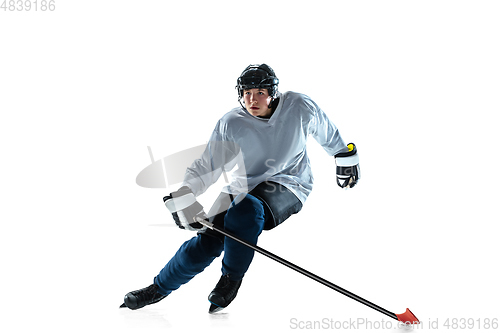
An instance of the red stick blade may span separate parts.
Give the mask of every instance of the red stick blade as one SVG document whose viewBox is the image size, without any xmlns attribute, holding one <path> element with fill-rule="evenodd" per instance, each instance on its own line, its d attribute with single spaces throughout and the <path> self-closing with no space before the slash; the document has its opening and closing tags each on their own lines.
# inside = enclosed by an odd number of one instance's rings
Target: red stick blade
<svg viewBox="0 0 500 333">
<path fill-rule="evenodd" d="M 413 324 L 419 324 L 419 321 L 415 315 L 407 308 L 405 313 L 401 314 L 396 314 L 398 320 L 404 323 Z"/>
</svg>

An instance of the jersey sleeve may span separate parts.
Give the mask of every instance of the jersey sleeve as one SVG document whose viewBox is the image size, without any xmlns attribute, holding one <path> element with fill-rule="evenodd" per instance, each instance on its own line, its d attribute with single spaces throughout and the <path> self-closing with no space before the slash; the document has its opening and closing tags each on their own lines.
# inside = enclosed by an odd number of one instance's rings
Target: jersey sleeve
<svg viewBox="0 0 500 333">
<path fill-rule="evenodd" d="M 338 153 L 349 151 L 337 128 L 333 122 L 328 117 L 325 113 L 316 103 L 306 96 L 305 95 L 304 101 L 308 107 L 313 113 L 313 118 L 310 124 L 309 132 L 312 136 L 323 148 L 331 157 Z"/>
<path fill-rule="evenodd" d="M 188 186 L 196 196 L 200 195 L 206 191 L 209 187 L 217 181 L 225 170 L 230 170 L 234 165 L 234 161 L 239 152 L 239 148 L 237 144 L 229 140 L 221 131 L 220 121 L 219 121 L 211 136 L 209 141 L 205 149 L 200 158 L 195 160 L 187 169 L 184 178 L 183 185 Z"/>
</svg>

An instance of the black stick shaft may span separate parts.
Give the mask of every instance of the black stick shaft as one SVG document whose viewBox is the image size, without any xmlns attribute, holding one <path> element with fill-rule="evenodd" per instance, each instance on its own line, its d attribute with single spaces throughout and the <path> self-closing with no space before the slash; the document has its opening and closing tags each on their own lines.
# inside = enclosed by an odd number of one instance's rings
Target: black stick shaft
<svg viewBox="0 0 500 333">
<path fill-rule="evenodd" d="M 214 225 L 210 225 L 203 223 L 212 229 L 217 231 L 222 234 L 270 258 L 312 279 L 330 288 L 380 312 L 392 318 L 393 319 L 398 320 L 397 316 L 389 311 L 356 295 L 324 279 L 292 263 L 268 251 L 250 243 L 240 238 L 225 230 Z"/>
</svg>

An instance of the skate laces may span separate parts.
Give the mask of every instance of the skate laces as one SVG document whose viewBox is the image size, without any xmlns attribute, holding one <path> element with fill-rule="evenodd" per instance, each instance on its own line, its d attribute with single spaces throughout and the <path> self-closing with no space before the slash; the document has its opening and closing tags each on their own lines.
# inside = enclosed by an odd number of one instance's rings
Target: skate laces
<svg viewBox="0 0 500 333">
<path fill-rule="evenodd" d="M 138 290 L 136 295 L 145 299 L 153 299 L 155 295 L 157 292 L 157 286 L 154 284 L 153 284 L 148 287 L 140 290 Z"/>
<path fill-rule="evenodd" d="M 234 281 L 230 279 L 230 275 L 228 274 L 226 274 L 221 277 L 221 281 L 219 282 L 218 286 L 215 286 L 219 289 L 225 289 L 230 292 L 234 292 L 235 289 L 237 289 L 240 281 Z"/>
<path fill-rule="evenodd" d="M 231 281 L 229 275 L 230 274 L 227 274 L 223 276 L 222 285 L 221 287 L 225 287 L 229 285 Z"/>
</svg>

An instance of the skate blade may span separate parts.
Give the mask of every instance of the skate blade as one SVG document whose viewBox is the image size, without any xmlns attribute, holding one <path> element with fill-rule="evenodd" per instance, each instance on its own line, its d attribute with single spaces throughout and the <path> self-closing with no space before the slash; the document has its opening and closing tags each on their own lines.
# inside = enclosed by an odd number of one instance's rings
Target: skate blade
<svg viewBox="0 0 500 333">
<path fill-rule="evenodd" d="M 213 314 L 218 312 L 224 309 L 224 307 L 221 307 L 217 305 L 212 303 L 210 306 L 209 310 L 209 314 Z"/>
<path fill-rule="evenodd" d="M 124 303 L 119 307 L 122 308 L 127 308 L 126 304 Z"/>
</svg>

